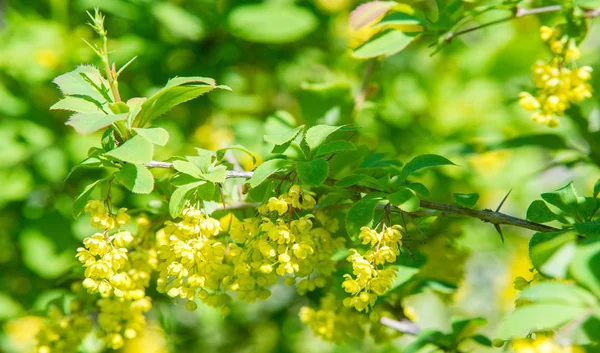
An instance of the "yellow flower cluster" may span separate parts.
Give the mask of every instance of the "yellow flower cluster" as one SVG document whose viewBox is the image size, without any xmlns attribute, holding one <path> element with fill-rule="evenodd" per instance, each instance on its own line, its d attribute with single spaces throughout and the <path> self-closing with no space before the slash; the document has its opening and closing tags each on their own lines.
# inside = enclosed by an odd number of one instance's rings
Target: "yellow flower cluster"
<svg viewBox="0 0 600 353">
<path fill-rule="evenodd" d="M 571 104 L 581 102 L 592 96 L 590 83 L 592 68 L 588 66 L 570 69 L 566 67 L 566 62 L 578 59 L 580 54 L 574 39 L 562 34 L 560 29 L 541 26 L 541 38 L 546 41 L 550 49 L 556 56 L 550 63 L 538 62 L 534 65 L 532 80 L 536 87 L 536 96 L 528 92 L 521 92 L 519 96 L 519 102 L 521 106 L 532 113 L 532 120 L 553 127 L 557 126 L 559 122 L 555 115 L 561 116 Z"/>
<path fill-rule="evenodd" d="M 351 255 L 346 259 L 352 264 L 353 276 L 349 274 L 344 275 L 345 280 L 342 285 L 346 292 L 352 294 L 352 296 L 344 299 L 344 306 L 349 307 L 353 307 L 359 311 L 368 311 L 375 303 L 378 297 L 386 293 L 391 287 L 396 277 L 395 268 L 384 268 L 385 263 L 394 263 L 402 245 L 402 237 L 401 228 L 398 224 L 387 228 L 384 224 L 384 229 L 380 232 L 368 227 L 362 227 L 359 237 L 363 244 L 369 244 L 372 248 L 367 251 L 364 256 L 354 249 L 350 249 Z"/>
<path fill-rule="evenodd" d="M 583 348 L 575 345 L 569 346 L 563 346 L 559 345 L 550 337 L 539 335 L 534 339 L 521 339 L 510 342 L 515 353 L 584 353 L 585 351 Z"/>
<path fill-rule="evenodd" d="M 77 352 L 79 346 L 85 337 L 92 329 L 92 322 L 90 317 L 81 312 L 81 303 L 73 300 L 70 304 L 70 314 L 66 315 L 56 306 L 51 306 L 48 311 L 48 321 L 42 328 L 37 336 L 37 353 L 66 353 Z"/>
<path fill-rule="evenodd" d="M 279 277 L 285 277 L 284 282 L 289 285 L 296 285 L 298 292 L 305 293 L 327 284 L 327 279 L 336 268 L 331 258 L 335 250 L 343 246 L 343 238 L 335 238 L 332 234 L 339 230 L 339 222 L 322 212 L 315 214 L 299 214 L 305 210 L 312 209 L 316 203 L 313 194 L 303 190 L 297 185 L 291 187 L 290 191 L 277 198 L 273 197 L 259 207 L 259 216 L 240 220 L 231 215 L 222 218 L 226 232 L 222 231 L 221 222 L 205 215 L 198 209 L 191 207 L 184 210 L 179 222 L 166 222 L 164 228 L 157 234 L 159 263 L 158 291 L 174 298 L 179 297 L 187 300 L 187 309 L 194 310 L 197 306 L 193 300 L 197 297 L 210 306 L 219 307 L 225 315 L 228 311 L 227 305 L 231 299 L 228 292 L 235 292 L 238 299 L 248 302 L 267 299 L 271 294 L 270 287 L 278 282 Z M 315 227 L 316 221 L 321 226 Z"/>
<path fill-rule="evenodd" d="M 151 303 L 150 298 L 146 296 L 146 289 L 149 285 L 151 274 L 156 267 L 156 253 L 153 248 L 147 248 L 138 242 L 134 245 L 134 236 L 128 231 L 118 229 L 110 235 L 109 231 L 127 224 L 131 220 L 125 209 L 120 209 L 116 215 L 112 215 L 99 201 L 93 200 L 86 205 L 85 210 L 92 213 L 91 221 L 92 225 L 103 230 L 83 240 L 84 247 L 78 249 L 77 259 L 85 266 L 85 279 L 82 284 L 90 294 L 99 293 L 102 298 L 97 303 L 100 310 L 98 322 L 99 326 L 99 335 L 110 348 L 117 349 L 122 347 L 125 338 L 129 339 L 135 337 L 136 333 L 143 328 L 145 321 L 143 314 L 151 309 Z M 146 226 L 145 218 L 138 222 L 138 226 L 142 231 Z"/>
<path fill-rule="evenodd" d="M 329 217 L 323 212 L 300 214 L 304 211 L 313 209 L 316 203 L 313 193 L 301 189 L 300 185 L 293 185 L 289 191 L 278 198 L 272 197 L 258 209 L 261 218 L 249 218 L 239 222 L 232 222 L 230 232 L 231 237 L 242 249 L 241 254 L 234 259 L 234 275 L 229 281 L 228 288 L 238 293 L 238 297 L 250 302 L 256 299 L 265 299 L 271 295 L 269 287 L 277 282 L 279 276 L 285 276 L 284 282 L 289 285 L 295 285 L 300 294 L 325 286 L 330 275 L 336 269 L 331 258 L 335 250 L 343 246 L 344 239 L 332 235 L 339 230 L 339 220 Z"/>
<path fill-rule="evenodd" d="M 188 300 L 187 308 L 194 311 L 198 305 L 194 302 L 195 296 L 212 306 L 222 306 L 228 303 L 230 299 L 221 289 L 223 278 L 231 272 L 231 265 L 227 264 L 225 258 L 237 255 L 240 251 L 235 244 L 228 246 L 216 238 L 221 231 L 220 221 L 210 217 L 205 217 L 202 211 L 193 207 L 189 207 L 183 210 L 180 221 L 176 223 L 167 221 L 164 228 L 157 233 L 159 265 L 158 265 L 159 277 L 157 281 L 157 290 L 173 298 L 180 297 Z"/>
</svg>

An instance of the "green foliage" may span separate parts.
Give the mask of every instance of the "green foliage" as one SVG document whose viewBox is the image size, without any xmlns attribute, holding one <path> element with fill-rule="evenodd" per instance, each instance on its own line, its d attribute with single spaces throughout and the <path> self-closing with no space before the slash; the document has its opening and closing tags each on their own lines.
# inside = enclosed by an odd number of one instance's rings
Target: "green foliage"
<svg viewBox="0 0 600 353">
<path fill-rule="evenodd" d="M 371 336 L 364 344 L 340 344 L 339 352 L 402 350 L 407 352 L 491 350 L 492 342 L 481 332 L 497 332 L 498 343 L 546 330 L 568 333 L 572 344 L 593 346 L 599 339 L 598 300 L 600 296 L 599 195 L 597 132 L 589 132 L 588 111 L 598 110 L 593 100 L 570 109 L 562 120 L 571 120 L 553 133 L 538 130 L 512 104 L 533 62 L 541 58 L 537 35 L 524 35 L 537 26 L 533 16 L 486 30 L 487 25 L 522 10 L 525 3 L 446 1 L 400 3 L 393 1 L 368 1 L 352 11 L 350 2 L 317 0 L 313 2 L 156 2 L 144 5 L 123 0 L 103 3 L 111 36 L 110 46 L 99 14 L 92 16 L 92 29 L 102 37 L 100 45 L 80 43 L 79 38 L 95 43 L 79 16 L 81 9 L 95 2 L 85 0 L 66 6 L 55 0 L 45 4 L 8 3 L 0 35 L 4 47 L 0 54 L 0 119 L 1 194 L 0 282 L 9 284 L 0 292 L 0 321 L 14 320 L 29 307 L 45 311 L 49 302 L 58 303 L 69 314 L 75 302 L 97 315 L 96 298 L 84 291 L 66 295 L 71 284 L 81 284 L 83 270 L 72 263 L 82 238 L 91 235 L 88 216 L 79 217 L 89 200 L 98 200 L 114 214 L 122 207 L 141 222 L 125 229 L 135 234 L 135 244 L 128 249 L 133 260 L 144 246 L 172 241 L 161 236 L 165 220 L 179 219 L 186 207 L 193 206 L 221 223 L 223 231 L 213 237 L 230 253 L 241 244 L 230 230 L 237 221 L 265 218 L 256 204 L 276 201 L 294 185 L 300 185 L 299 201 L 313 198 L 316 203 L 310 226 L 327 228 L 334 238 L 346 241 L 333 252 L 331 268 L 298 276 L 286 272 L 269 290 L 272 299 L 247 307 L 237 298 L 227 304 L 232 314 L 224 319 L 208 306 L 199 307 L 200 315 L 180 313 L 166 296 L 148 290 L 155 307 L 146 318 L 152 327 L 161 326 L 173 351 L 301 351 L 313 346 L 312 337 L 300 339 L 299 306 L 331 311 L 317 317 L 338 318 L 312 331 L 317 335 L 335 322 L 333 330 L 361 339 Z M 393 225 L 402 230 L 401 251 L 372 268 L 393 270 L 395 278 L 367 314 L 343 307 L 342 300 L 350 297 L 341 283 L 358 272 L 346 259 L 356 251 L 367 259 L 383 247 L 357 238 L 363 226 L 382 230 Z M 578 44 L 585 36 L 595 1 L 578 1 L 567 11 L 544 15 L 543 21 L 568 21 L 570 34 Z M 492 295 L 533 264 L 531 276 L 523 275 L 516 309 L 494 327 L 510 295 Z M 415 338 L 388 342 L 397 332 L 376 322 L 382 312 L 388 317 L 424 327 Z M 516 191 L 502 211 L 520 217 L 525 214 L 529 222 L 480 210 L 510 187 Z M 456 42 L 483 23 L 481 36 L 471 35 L 468 47 L 458 43 L 431 60 L 427 55 Z M 530 238 L 528 260 L 517 255 L 525 232 L 510 225 L 538 231 Z M 0 351 L 18 352 L 10 329 L 0 333 Z M 293 229 L 301 214 L 289 211 L 279 222 Z M 479 217 L 494 214 L 492 221 L 462 223 L 453 216 Z M 489 222 L 506 234 L 506 246 L 500 248 Z M 90 335 L 81 351 L 99 351 L 99 342 Z M 459 318 L 454 314 L 481 310 L 487 318 Z M 420 173 L 425 168 L 456 164 L 461 166 Z M 307 230 L 302 236 L 318 243 L 324 240 Z M 481 194 L 457 194 L 453 190 L 479 190 Z M 363 318 L 371 331 L 358 333 Z M 319 305 L 330 294 L 336 304 Z M 110 60 L 127 63 L 119 71 Z M 99 67 L 76 64 L 95 60 Z M 557 5 L 543 0 L 538 6 Z M 367 65 L 356 59 L 374 59 Z M 107 239 L 117 233 L 104 230 Z"/>
</svg>

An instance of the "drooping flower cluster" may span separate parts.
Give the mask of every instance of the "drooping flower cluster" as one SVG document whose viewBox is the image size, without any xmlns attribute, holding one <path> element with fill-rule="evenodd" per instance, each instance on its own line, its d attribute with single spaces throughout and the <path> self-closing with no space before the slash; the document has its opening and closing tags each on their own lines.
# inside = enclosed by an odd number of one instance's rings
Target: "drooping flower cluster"
<svg viewBox="0 0 600 353">
<path fill-rule="evenodd" d="M 325 286 L 328 278 L 335 269 L 334 264 L 331 258 L 335 250 L 343 245 L 344 239 L 332 236 L 339 228 L 338 220 L 327 216 L 324 212 L 305 213 L 301 211 L 313 209 L 316 203 L 313 193 L 303 190 L 297 185 L 293 185 L 288 192 L 278 197 L 272 197 L 258 209 L 260 217 L 246 219 L 240 222 L 232 222 L 230 233 L 231 237 L 242 249 L 241 254 L 234 259 L 234 273 L 229 288 L 237 292 L 239 298 L 250 302 L 256 299 L 264 299 L 270 296 L 269 287 L 277 282 L 279 276 L 285 276 L 285 283 L 289 285 L 295 284 L 299 293 L 303 294 L 316 288 Z"/>
<path fill-rule="evenodd" d="M 550 337 L 543 335 L 537 335 L 536 339 L 520 339 L 510 342 L 515 353 L 582 353 L 586 351 L 582 347 L 573 345 L 565 346 L 561 346 Z"/>
<path fill-rule="evenodd" d="M 521 92 L 519 102 L 521 106 L 532 113 L 532 120 L 553 127 L 557 126 L 559 122 L 556 116 L 561 116 L 571 104 L 581 102 L 592 96 L 592 92 L 590 83 L 592 68 L 588 66 L 570 69 L 566 67 L 568 63 L 579 58 L 580 53 L 575 40 L 563 34 L 561 29 L 541 26 L 541 37 L 556 56 L 548 63 L 540 61 L 534 65 L 532 80 L 536 87 L 535 96 L 528 92 Z"/>
<path fill-rule="evenodd" d="M 273 197 L 259 207 L 258 216 L 241 221 L 231 214 L 222 218 L 223 226 L 220 221 L 205 215 L 198 209 L 192 207 L 184 209 L 180 222 L 167 222 L 157 236 L 159 244 L 159 268 L 158 290 L 174 298 L 179 297 L 187 300 L 188 309 L 193 310 L 197 307 L 193 300 L 197 297 L 210 306 L 220 307 L 223 313 L 229 312 L 225 305 L 231 300 L 230 293 L 234 292 L 238 299 L 248 302 L 267 299 L 271 294 L 271 286 L 277 283 L 280 277 L 285 277 L 284 282 L 289 285 L 296 284 L 297 291 L 304 293 L 326 285 L 327 279 L 335 269 L 331 256 L 335 250 L 343 246 L 343 238 L 336 238 L 331 234 L 339 230 L 338 220 L 328 217 L 324 212 L 301 214 L 315 206 L 316 202 L 312 193 L 303 190 L 298 186 L 292 186 L 289 192 L 278 197 Z"/>
<path fill-rule="evenodd" d="M 92 213 L 91 218 L 91 224 L 102 231 L 84 239 L 84 247 L 78 249 L 77 259 L 85 266 L 85 278 L 83 285 L 89 293 L 94 294 L 99 293 L 101 297 L 96 303 L 100 310 L 98 319 L 99 329 L 98 333 L 108 346 L 114 349 L 120 348 L 123 344 L 125 339 L 131 339 L 144 327 L 145 323 L 144 313 L 151 309 L 151 300 L 146 295 L 146 289 L 149 285 L 151 274 L 156 267 L 156 254 L 153 248 L 147 247 L 136 241 L 131 232 L 118 228 L 129 223 L 130 218 L 125 209 L 120 209 L 116 215 L 112 215 L 100 201 L 92 200 L 86 205 L 85 210 Z M 143 222 L 137 222 L 140 230 L 144 228 Z"/>
<path fill-rule="evenodd" d="M 92 329 L 92 322 L 90 317 L 81 311 L 81 303 L 73 300 L 70 304 L 70 313 L 66 314 L 56 306 L 52 305 L 48 311 L 48 321 L 41 329 L 37 336 L 37 353 L 72 353 L 77 352 L 79 346 L 85 337 Z"/>
<path fill-rule="evenodd" d="M 353 307 L 359 311 L 368 311 L 375 303 L 378 297 L 386 293 L 391 287 L 396 277 L 395 268 L 385 267 L 385 263 L 391 263 L 395 262 L 402 245 L 402 228 L 398 225 L 394 225 L 390 227 L 386 227 L 380 232 L 368 227 L 362 227 L 360 232 L 359 237 L 363 244 L 368 244 L 372 247 L 363 256 L 356 249 L 350 249 L 352 254 L 346 259 L 352 264 L 353 275 L 347 274 L 344 275 L 345 280 L 342 285 L 346 292 L 352 294 L 352 297 L 344 298 L 344 306 L 349 307 Z"/>
<path fill-rule="evenodd" d="M 231 271 L 231 265 L 227 264 L 226 257 L 235 257 L 241 250 L 234 244 L 228 246 L 216 238 L 222 230 L 219 221 L 213 218 L 205 216 L 201 210 L 190 207 L 183 210 L 180 221 L 175 223 L 167 220 L 164 228 L 157 234 L 159 263 L 158 267 L 159 273 L 157 284 L 158 291 L 164 293 L 173 298 L 179 297 L 188 300 L 187 309 L 194 310 L 197 306 L 194 300 L 196 296 L 211 306 L 223 306 L 230 300 L 229 296 L 222 291 L 221 284 L 223 280 Z"/>
</svg>

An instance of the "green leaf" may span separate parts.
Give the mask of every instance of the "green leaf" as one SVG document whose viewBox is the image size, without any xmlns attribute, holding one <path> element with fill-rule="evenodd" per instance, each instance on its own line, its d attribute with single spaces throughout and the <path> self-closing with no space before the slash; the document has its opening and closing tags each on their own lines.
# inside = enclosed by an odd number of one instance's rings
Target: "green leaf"
<svg viewBox="0 0 600 353">
<path fill-rule="evenodd" d="M 410 25 L 423 26 L 426 24 L 421 20 L 408 14 L 401 12 L 394 12 L 387 15 L 380 21 L 372 27 L 376 28 L 384 26 L 396 25 L 395 26 L 401 25 L 405 26 L 406 25 Z"/>
<path fill-rule="evenodd" d="M 457 193 L 453 193 L 453 197 L 456 203 L 459 205 L 464 207 L 471 208 L 475 206 L 479 198 L 479 194 L 477 193 L 471 193 L 465 194 Z"/>
<path fill-rule="evenodd" d="M 292 163 L 290 161 L 283 159 L 273 159 L 265 162 L 260 165 L 254 170 L 253 175 L 249 180 L 250 185 L 253 189 L 266 180 L 268 177 L 286 167 Z"/>
<path fill-rule="evenodd" d="M 348 235 L 352 238 L 356 238 L 360 232 L 360 228 L 364 226 L 372 226 L 375 208 L 379 200 L 377 199 L 366 199 L 364 198 L 359 201 L 353 204 L 348 211 L 346 218 L 346 228 Z"/>
<path fill-rule="evenodd" d="M 148 124 L 154 119 L 159 117 L 165 114 L 174 107 L 178 105 L 198 97 L 217 88 L 224 89 L 230 89 L 225 86 L 216 86 L 214 79 L 202 77 L 177 77 L 168 81 L 166 85 L 159 91 L 142 103 L 141 109 L 137 115 L 133 125 L 143 127 Z"/>
<path fill-rule="evenodd" d="M 363 4 L 359 6 L 354 10 L 352 12 L 350 16 L 350 21 L 349 26 L 354 30 L 358 30 L 361 28 L 366 26 L 387 12 L 398 3 L 391 1 L 372 1 Z"/>
<path fill-rule="evenodd" d="M 108 106 L 110 110 L 113 114 L 118 114 L 129 113 L 129 107 L 126 103 L 122 102 L 119 102 L 115 103 L 108 103 Z"/>
<path fill-rule="evenodd" d="M 454 163 L 444 157 L 438 155 L 432 154 L 423 154 L 425 155 L 420 155 L 414 158 L 405 165 L 402 170 L 401 178 L 405 179 L 411 174 L 420 169 L 430 167 L 445 165 L 455 165 Z"/>
<path fill-rule="evenodd" d="M 591 293 L 575 284 L 555 281 L 548 281 L 536 283 L 526 288 L 519 294 L 519 298 L 534 302 L 548 302 L 580 306 L 592 308 L 597 305 L 597 301 Z"/>
<path fill-rule="evenodd" d="M 190 162 L 194 164 L 199 168 L 202 173 L 208 173 L 210 166 L 214 163 L 217 156 L 216 152 L 197 148 L 196 149 L 198 152 L 198 156 L 186 156 L 186 159 Z"/>
<path fill-rule="evenodd" d="M 361 59 L 366 59 L 383 56 L 388 57 L 398 53 L 407 47 L 416 37 L 414 34 L 407 34 L 397 30 L 391 29 L 373 37 L 373 38 L 356 49 L 352 54 L 353 57 Z"/>
<path fill-rule="evenodd" d="M 558 216 L 551 211 L 543 200 L 534 200 L 528 208 L 526 216 L 527 219 L 533 222 L 542 223 L 550 222 L 558 219 Z"/>
<path fill-rule="evenodd" d="M 324 143 L 329 135 L 341 128 L 340 126 L 321 125 L 317 125 L 308 129 L 305 136 L 305 140 L 311 150 L 311 151 L 315 151 L 318 147 Z"/>
<path fill-rule="evenodd" d="M 104 155 L 109 156 L 128 163 L 138 164 L 149 163 L 152 159 L 154 150 L 154 146 L 142 136 L 136 135 L 115 149 L 108 152 Z"/>
<path fill-rule="evenodd" d="M 124 186 L 133 193 L 142 194 L 147 194 L 151 193 L 154 187 L 154 178 L 151 172 L 144 166 L 140 164 L 133 164 L 129 163 L 124 165 L 122 169 L 119 172 L 115 173 L 116 181 Z"/>
<path fill-rule="evenodd" d="M 552 303 L 538 303 L 520 307 L 504 318 L 500 323 L 497 332 L 497 338 L 504 340 L 508 340 L 514 338 L 520 338 L 525 336 L 531 332 L 540 331 L 549 331 L 560 327 L 569 322 L 585 315 L 589 309 L 583 307 L 566 304 Z"/>
<path fill-rule="evenodd" d="M 572 259 L 575 251 L 575 247 L 576 233 L 560 231 L 559 232 L 535 233 L 531 239 L 529 245 L 529 253 L 532 263 L 540 273 L 554 277 L 565 277 L 569 263 Z"/>
<path fill-rule="evenodd" d="M 137 132 L 137 134 L 143 137 L 147 140 L 153 144 L 161 146 L 165 146 L 169 139 L 169 133 L 165 129 L 161 128 L 133 128 L 133 130 Z"/>
<path fill-rule="evenodd" d="M 65 124 L 71 126 L 76 130 L 78 134 L 83 135 L 89 134 L 109 126 L 116 121 L 125 120 L 128 114 L 107 115 L 103 113 L 78 113 L 71 116 Z"/>
<path fill-rule="evenodd" d="M 137 98 L 132 98 L 127 101 L 127 104 L 129 108 L 129 112 L 126 124 L 128 128 L 132 128 L 131 127 L 138 114 L 141 110 L 142 109 L 142 105 L 147 99 L 148 98 L 143 98 L 135 97 Z"/>
<path fill-rule="evenodd" d="M 399 265 L 398 264 L 390 267 L 394 267 L 396 273 L 396 277 L 393 282 L 388 292 L 390 292 L 397 288 L 402 286 L 408 282 L 418 273 L 420 269 L 418 268 Z"/>
<path fill-rule="evenodd" d="M 342 140 L 335 140 L 337 141 L 332 141 L 321 145 L 317 148 L 315 152 L 315 156 L 317 157 L 330 154 L 339 152 L 356 150 L 356 147 L 352 143 Z"/>
<path fill-rule="evenodd" d="M 426 186 L 421 183 L 416 182 L 414 183 L 409 183 L 405 186 L 420 195 L 428 197 L 429 195 L 430 197 L 430 192 L 427 188 Z"/>
<path fill-rule="evenodd" d="M 175 38 L 196 41 L 201 39 L 206 35 L 206 30 L 203 21 L 198 17 L 184 9 L 172 3 L 166 2 L 159 2 L 155 3 L 152 3 L 151 9 L 154 16 Z"/>
<path fill-rule="evenodd" d="M 328 175 L 329 171 L 328 163 L 322 158 L 318 158 L 313 160 L 305 162 L 296 162 L 296 170 L 300 179 L 304 185 L 313 186 L 318 186 L 322 184 L 326 179 Z"/>
<path fill-rule="evenodd" d="M 594 239 L 594 241 L 578 245 L 569 268 L 569 272 L 576 281 L 590 290 L 596 297 L 600 298 L 600 241 Z"/>
<path fill-rule="evenodd" d="M 71 96 L 67 96 L 50 107 L 51 110 L 64 110 L 76 112 L 81 113 L 102 113 L 101 109 L 97 102 L 92 100 L 81 97 Z"/>
<path fill-rule="evenodd" d="M 184 185 L 176 189 L 171 196 L 169 203 L 169 211 L 172 218 L 178 217 L 185 206 L 186 200 L 186 195 L 193 189 L 198 187 L 205 182 L 196 182 Z"/>
<path fill-rule="evenodd" d="M 388 195 L 388 200 L 394 205 L 398 207 L 402 210 L 406 212 L 413 212 L 419 209 L 420 203 L 419 199 L 410 189 L 406 188 L 402 188 L 397 191 L 393 193 Z"/>
<path fill-rule="evenodd" d="M 315 15 L 309 10 L 305 8 L 292 5 L 282 4 L 263 3 L 261 4 L 250 4 L 237 6 L 230 13 L 227 21 L 233 35 L 252 42 L 277 44 L 294 42 L 304 37 L 316 29 L 318 25 L 318 21 Z"/>
<path fill-rule="evenodd" d="M 188 161 L 175 160 L 174 162 L 173 160 L 173 166 L 177 171 L 191 176 L 198 179 L 202 178 L 202 173 L 198 166 L 195 164 Z"/>
<path fill-rule="evenodd" d="M 361 185 L 369 187 L 380 188 L 380 184 L 378 180 L 370 176 L 361 174 L 354 174 L 345 177 L 337 181 L 335 184 L 337 187 L 344 188 L 355 185 Z"/>
<path fill-rule="evenodd" d="M 221 183 L 225 182 L 226 178 L 226 174 L 227 170 L 225 166 L 221 165 L 212 168 L 208 173 L 204 173 L 200 176 L 204 179 L 214 183 Z"/>
<path fill-rule="evenodd" d="M 596 198 L 600 192 L 600 179 L 598 179 L 595 183 L 593 189 L 593 196 Z"/>
<path fill-rule="evenodd" d="M 574 224 L 574 228 L 577 232 L 579 234 L 583 236 L 600 236 L 600 219 L 597 220 L 588 222 L 586 222 L 578 223 Z"/>
<path fill-rule="evenodd" d="M 256 164 L 257 161 L 255 155 L 249 150 L 245 147 L 244 146 L 237 144 L 239 145 L 235 145 L 220 149 L 216 151 L 216 155 L 218 160 L 222 160 L 224 157 L 226 152 L 230 150 L 235 150 L 240 151 L 246 154 L 252 158 L 253 164 Z"/>
<path fill-rule="evenodd" d="M 101 73 L 93 66 L 83 65 L 70 72 L 66 73 L 55 78 L 53 82 L 58 85 L 62 93 L 65 95 L 86 96 L 101 105 L 105 103 L 114 101 L 108 82 L 103 77 Z"/>
<path fill-rule="evenodd" d="M 291 142 L 304 128 L 304 124 L 291 130 L 278 134 L 265 135 L 264 140 L 275 145 L 284 145 L 289 142 Z"/>
<path fill-rule="evenodd" d="M 76 197 L 73 203 L 73 207 L 72 211 L 74 218 L 78 218 L 81 214 L 95 187 L 102 183 L 106 181 L 105 179 L 100 179 L 86 186 L 82 192 Z"/>
<path fill-rule="evenodd" d="M 577 195 L 572 183 L 572 182 L 565 186 L 555 191 L 547 193 L 541 194 L 542 199 L 548 203 L 556 207 L 567 214 L 573 216 L 577 215 L 578 213 L 577 207 L 578 203 Z"/>
</svg>

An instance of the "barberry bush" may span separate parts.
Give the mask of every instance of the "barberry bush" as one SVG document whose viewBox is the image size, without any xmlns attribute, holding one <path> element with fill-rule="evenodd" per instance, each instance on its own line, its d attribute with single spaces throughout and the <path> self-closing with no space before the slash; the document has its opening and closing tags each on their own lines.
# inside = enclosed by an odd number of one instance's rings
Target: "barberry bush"
<svg viewBox="0 0 600 353">
<path fill-rule="evenodd" d="M 7 116 L 0 130 L 5 145 L 0 204 L 5 207 L 1 278 L 1 349 L 10 352 L 100 352 L 287 351 L 512 352 L 594 352 L 600 350 L 600 178 L 600 139 L 594 69 L 597 64 L 594 19 L 600 15 L 599 1 L 369 1 L 320 0 L 295 4 L 291 1 L 189 3 L 112 1 L 87 12 L 87 25 L 79 15 L 95 1 L 79 1 L 74 9 L 59 1 L 48 2 L 54 23 L 26 12 L 48 8 L 16 2 L 9 5 L 2 33 L 0 112 Z"/>
</svg>

